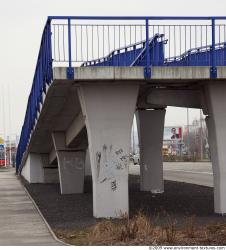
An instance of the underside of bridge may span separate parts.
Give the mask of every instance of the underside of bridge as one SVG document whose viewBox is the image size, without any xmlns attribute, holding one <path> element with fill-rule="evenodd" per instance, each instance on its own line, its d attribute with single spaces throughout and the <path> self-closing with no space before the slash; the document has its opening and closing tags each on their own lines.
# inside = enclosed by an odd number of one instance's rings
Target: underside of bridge
<svg viewBox="0 0 226 250">
<path fill-rule="evenodd" d="M 165 111 L 167 106 L 185 107 L 202 109 L 205 114 L 208 128 L 214 177 L 214 197 L 216 213 L 226 213 L 226 197 L 224 193 L 226 186 L 226 117 L 225 113 L 226 107 L 226 67 L 218 67 L 218 79 L 210 79 L 209 67 L 177 67 L 152 67 L 152 79 L 148 80 L 144 78 L 143 67 L 91 67 L 74 68 L 74 80 L 67 80 L 67 68 L 54 68 L 54 74 L 53 81 L 43 96 L 43 101 L 26 151 L 23 156 L 19 172 L 31 183 L 46 183 L 59 182 L 61 194 L 83 193 L 85 174 L 92 174 L 93 186 L 93 213 L 95 217 L 119 217 L 125 213 L 129 213 L 128 190 L 128 176 L 130 143 L 132 122 L 135 113 L 137 119 L 141 159 L 141 181 L 140 186 L 141 190 L 155 193 L 164 192 L 162 153 L 162 146 Z"/>
</svg>

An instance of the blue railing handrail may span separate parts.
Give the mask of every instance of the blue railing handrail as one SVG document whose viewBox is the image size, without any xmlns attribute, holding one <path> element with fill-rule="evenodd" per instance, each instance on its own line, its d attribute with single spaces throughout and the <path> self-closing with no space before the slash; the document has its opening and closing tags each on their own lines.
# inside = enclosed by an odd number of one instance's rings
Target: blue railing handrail
<svg viewBox="0 0 226 250">
<path fill-rule="evenodd" d="M 66 20 L 70 19 L 77 20 L 120 20 L 176 20 L 183 20 L 187 21 L 192 20 L 214 20 L 212 19 L 219 20 L 226 20 L 226 16 L 174 16 L 176 17 L 170 16 L 48 16 L 48 20 Z"/>
<path fill-rule="evenodd" d="M 165 59 L 166 64 L 168 62 L 180 61 L 180 60 L 185 58 L 190 55 L 195 54 L 199 52 L 204 52 L 213 50 L 212 49 L 212 45 L 208 44 L 209 45 L 201 46 L 196 48 L 192 48 L 186 51 L 182 54 L 177 56 L 173 56 Z M 224 46 L 225 48 L 226 42 L 221 42 L 223 43 L 219 43 L 215 44 L 215 49 L 219 49 L 221 47 L 219 46 Z"/>
<path fill-rule="evenodd" d="M 21 163 L 23 155 L 26 150 L 27 145 L 29 141 L 32 130 L 34 128 L 36 117 L 37 119 L 37 114 L 40 110 L 40 103 L 43 103 L 42 97 L 43 91 L 46 92 L 46 84 L 50 84 L 53 78 L 52 67 L 52 59 L 51 36 L 51 30 L 50 23 L 51 22 L 47 21 L 42 35 L 40 49 L 38 55 L 31 91 L 28 100 L 27 107 L 25 115 L 24 123 L 22 129 L 20 138 L 17 150 L 16 163 L 17 167 L 17 171 Z"/>
<path fill-rule="evenodd" d="M 114 50 L 113 50 L 107 55 L 103 57 L 97 58 L 99 59 L 94 59 L 83 63 L 80 67 L 87 66 L 95 65 L 96 63 L 103 62 L 107 59 L 109 59 L 117 53 L 115 52 L 119 53 L 124 50 L 126 51 L 127 50 L 130 48 L 137 47 L 139 45 L 143 44 L 143 48 L 145 49 L 145 44 L 146 40 L 143 40 L 138 42 L 130 44 L 127 46 L 123 46 Z M 150 38 L 149 39 L 149 44 L 151 44 L 154 39 L 157 38 L 161 38 L 164 36 L 161 34 L 155 34 L 154 37 Z"/>
</svg>

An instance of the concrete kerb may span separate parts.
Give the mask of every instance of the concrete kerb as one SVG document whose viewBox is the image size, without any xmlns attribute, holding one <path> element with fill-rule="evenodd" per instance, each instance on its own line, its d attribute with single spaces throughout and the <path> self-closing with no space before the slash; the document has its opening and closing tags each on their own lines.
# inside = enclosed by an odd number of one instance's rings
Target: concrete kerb
<svg viewBox="0 0 226 250">
<path fill-rule="evenodd" d="M 55 235 L 54 231 L 53 231 L 48 223 L 44 217 L 42 213 L 38 207 L 38 206 L 34 200 L 29 193 L 25 186 L 20 182 L 25 191 L 29 198 L 32 202 L 36 209 L 40 215 L 46 226 L 54 239 L 55 240 L 63 245 L 68 246 L 73 246 L 69 244 L 62 241 Z"/>
</svg>

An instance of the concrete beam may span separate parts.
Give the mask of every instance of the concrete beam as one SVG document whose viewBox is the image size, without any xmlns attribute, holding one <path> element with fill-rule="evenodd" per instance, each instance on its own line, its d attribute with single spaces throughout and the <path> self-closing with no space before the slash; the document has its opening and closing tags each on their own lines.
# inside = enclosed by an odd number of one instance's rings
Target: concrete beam
<svg viewBox="0 0 226 250">
<path fill-rule="evenodd" d="M 210 67 L 196 66 L 181 66 L 177 67 L 173 66 L 168 66 L 160 67 L 162 66 L 158 67 L 152 67 L 152 79 L 175 79 L 179 80 L 184 79 L 209 79 L 210 77 Z"/>
<path fill-rule="evenodd" d="M 53 147 L 49 154 L 49 163 L 50 165 L 54 163 L 53 162 L 57 159 L 56 152 L 54 148 Z"/>
<path fill-rule="evenodd" d="M 85 118 L 82 114 L 81 111 L 75 118 L 68 129 L 67 130 L 65 134 L 66 140 L 66 146 L 70 146 L 70 145 L 74 139 L 75 139 L 85 126 Z"/>
<path fill-rule="evenodd" d="M 101 80 L 105 81 L 110 80 L 145 80 L 144 75 L 144 67 L 108 67 L 106 66 L 102 67 L 98 67 L 92 66 L 94 67 L 74 67 L 74 80 L 80 81 L 87 80 L 93 81 L 97 80 Z M 181 80 L 210 79 L 210 67 L 206 66 L 162 66 L 164 67 L 158 66 L 160 67 L 152 67 L 152 75 L 151 80 Z M 55 81 L 56 80 L 67 80 L 67 67 L 55 67 L 53 71 Z M 226 78 L 225 67 L 218 67 L 218 79 Z"/>
<path fill-rule="evenodd" d="M 147 97 L 147 103 L 151 105 L 173 106 L 181 107 L 198 108 L 202 108 L 202 92 L 198 90 L 177 90 L 179 89 L 174 90 L 164 89 L 159 88 L 157 89 L 151 89 Z"/>
</svg>

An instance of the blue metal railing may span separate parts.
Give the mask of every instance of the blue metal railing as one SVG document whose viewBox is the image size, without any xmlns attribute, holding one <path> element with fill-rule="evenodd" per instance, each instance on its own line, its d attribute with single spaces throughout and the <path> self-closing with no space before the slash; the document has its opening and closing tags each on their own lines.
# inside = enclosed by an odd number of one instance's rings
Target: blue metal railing
<svg viewBox="0 0 226 250">
<path fill-rule="evenodd" d="M 145 66 L 147 58 L 146 57 L 146 42 L 144 39 L 143 41 L 133 44 L 131 44 L 125 47 L 119 48 L 115 50 L 110 52 L 106 57 L 103 57 L 89 61 L 86 62 L 81 65 L 82 67 L 95 66 Z M 153 66 L 163 66 L 164 64 L 164 43 L 166 43 L 167 42 L 163 39 L 164 35 L 157 34 L 148 41 L 149 53 L 149 64 Z"/>
<path fill-rule="evenodd" d="M 17 172 L 24 154 L 26 150 L 40 110 L 40 103 L 42 103 L 42 95 L 46 90 L 46 85 L 52 84 L 53 76 L 53 66 L 63 66 L 67 67 L 67 79 L 74 79 L 74 66 L 84 66 L 88 67 L 93 66 L 142 66 L 144 69 L 144 75 L 146 79 L 151 78 L 151 66 L 209 66 L 211 78 L 217 78 L 217 66 L 226 66 L 226 17 L 222 16 L 218 17 L 172 17 L 168 16 L 162 17 L 110 17 L 104 16 L 100 17 L 94 16 L 49 16 L 44 29 L 35 72 L 30 95 L 28 101 L 27 108 L 19 142 L 17 154 Z"/>
<path fill-rule="evenodd" d="M 209 45 L 201 47 L 195 48 L 190 49 L 181 55 L 175 57 L 167 58 L 165 60 L 164 64 L 168 66 L 210 66 L 212 47 L 212 45 Z M 225 66 L 226 64 L 226 56 L 225 58 L 226 52 L 226 43 L 215 44 L 215 49 L 216 65 L 219 66 Z"/>
<path fill-rule="evenodd" d="M 24 152 L 25 152 L 33 129 L 35 125 L 35 122 L 37 118 L 37 115 L 40 110 L 40 105 L 43 101 L 42 98 L 43 92 L 46 92 L 46 85 L 51 83 L 53 78 L 52 67 L 52 59 L 51 36 L 51 28 L 50 23 L 48 20 L 43 31 L 39 53 L 32 85 L 31 91 L 28 99 L 27 108 L 25 115 L 24 123 L 23 125 L 17 150 L 16 161 L 16 169 L 18 172 L 18 167 L 20 166 Z"/>
</svg>

